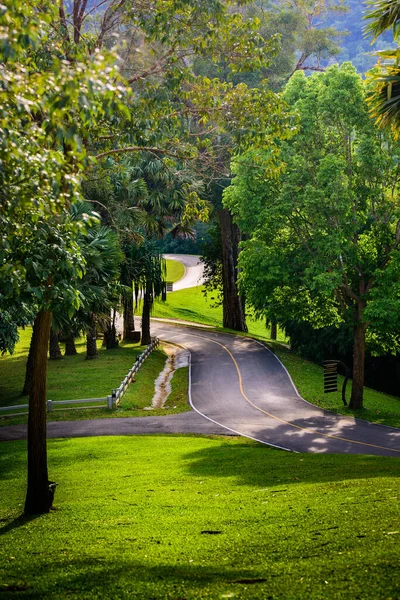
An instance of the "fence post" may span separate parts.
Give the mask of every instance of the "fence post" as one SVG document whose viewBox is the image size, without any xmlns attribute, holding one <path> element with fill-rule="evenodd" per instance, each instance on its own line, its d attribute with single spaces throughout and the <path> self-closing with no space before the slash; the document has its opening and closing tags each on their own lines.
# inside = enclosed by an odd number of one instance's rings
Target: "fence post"
<svg viewBox="0 0 400 600">
<path fill-rule="evenodd" d="M 115 408 L 116 406 L 116 390 L 114 390 L 116 389 L 112 390 L 112 407 Z"/>
<path fill-rule="evenodd" d="M 113 399 L 111 395 L 110 394 L 107 398 L 108 409 L 110 409 L 110 411 L 113 407 Z"/>
<path fill-rule="evenodd" d="M 53 400 L 49 399 L 47 401 L 47 411 L 49 414 L 52 410 L 52 401 Z"/>
</svg>

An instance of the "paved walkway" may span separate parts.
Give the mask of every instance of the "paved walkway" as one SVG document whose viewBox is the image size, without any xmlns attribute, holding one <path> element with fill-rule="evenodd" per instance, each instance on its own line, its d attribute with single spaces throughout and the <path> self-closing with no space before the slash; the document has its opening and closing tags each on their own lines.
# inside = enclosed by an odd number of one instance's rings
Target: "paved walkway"
<svg viewBox="0 0 400 600">
<path fill-rule="evenodd" d="M 113 418 L 73 421 L 48 422 L 47 427 L 48 438 L 78 437 L 121 435 L 156 434 L 184 434 L 189 433 L 207 435 L 229 435 L 226 429 L 207 420 L 195 412 L 193 411 L 174 415 L 168 415 L 159 417 Z M 26 439 L 27 431 L 27 425 L 18 425 L 0 427 L 0 441 L 5 441 Z"/>
</svg>

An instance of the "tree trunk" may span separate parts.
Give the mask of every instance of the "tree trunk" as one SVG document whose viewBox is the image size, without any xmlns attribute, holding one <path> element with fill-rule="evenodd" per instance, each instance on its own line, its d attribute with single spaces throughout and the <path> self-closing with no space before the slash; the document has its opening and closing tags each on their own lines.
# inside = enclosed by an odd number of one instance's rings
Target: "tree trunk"
<svg viewBox="0 0 400 600">
<path fill-rule="evenodd" d="M 89 360 L 93 359 L 98 358 L 98 353 L 96 341 L 97 336 L 96 333 L 96 324 L 92 322 L 92 327 L 88 331 L 86 336 L 87 340 L 86 346 L 87 350 L 86 359 Z"/>
<path fill-rule="evenodd" d="M 110 323 L 104 333 L 104 341 L 103 346 L 104 344 L 107 350 L 113 349 L 118 347 L 119 343 L 117 336 L 116 331 L 115 325 L 112 323 Z"/>
<path fill-rule="evenodd" d="M 223 302 L 223 326 L 234 330 L 247 332 L 247 328 L 245 319 L 243 298 L 239 295 L 237 285 L 237 278 L 238 272 L 237 265 L 239 250 L 239 243 L 241 239 L 240 229 L 234 224 L 229 210 L 224 209 L 219 212 L 219 219 L 221 231 L 222 251 Z"/>
<path fill-rule="evenodd" d="M 52 327 L 50 331 L 49 350 L 49 356 L 51 360 L 59 360 L 63 358 L 61 351 L 60 344 L 59 346 L 58 334 L 54 332 L 53 328 Z"/>
<path fill-rule="evenodd" d="M 106 347 L 107 343 L 107 333 L 109 325 L 103 318 L 100 322 L 100 327 L 103 334 L 103 336 L 102 347 Z"/>
<path fill-rule="evenodd" d="M 124 299 L 123 306 L 123 339 L 128 342 L 130 338 L 130 332 L 135 330 L 134 317 L 134 313 L 133 298 L 132 291 L 129 298 Z"/>
<path fill-rule="evenodd" d="M 354 333 L 353 371 L 352 390 L 349 406 L 353 410 L 363 408 L 364 371 L 365 365 L 365 352 L 366 324 L 358 320 Z"/>
<path fill-rule="evenodd" d="M 71 332 L 69 332 L 66 337 L 65 342 L 65 356 L 70 356 L 75 355 L 78 353 L 77 352 L 74 339 L 74 334 Z"/>
<path fill-rule="evenodd" d="M 29 401 L 28 432 L 28 484 L 24 511 L 26 515 L 39 514 L 48 512 L 51 508 L 54 492 L 49 487 L 47 464 L 46 431 L 46 394 L 47 372 L 47 355 L 52 316 L 50 311 L 41 310 L 35 318 L 31 345 L 32 353 L 32 383 Z"/>
<path fill-rule="evenodd" d="M 151 342 L 150 321 L 150 317 L 153 300 L 152 285 L 147 281 L 143 297 L 142 327 L 142 345 L 149 345 Z"/>
<path fill-rule="evenodd" d="M 107 326 L 104 332 L 104 340 L 107 350 L 114 349 L 118 347 L 119 343 L 117 336 L 115 323 L 116 321 L 116 311 L 114 308 L 113 313 L 113 317 L 112 321 L 108 320 Z"/>
<path fill-rule="evenodd" d="M 270 336 L 271 340 L 276 340 L 277 338 L 277 322 L 274 320 L 272 320 L 271 323 L 271 331 Z"/>
</svg>

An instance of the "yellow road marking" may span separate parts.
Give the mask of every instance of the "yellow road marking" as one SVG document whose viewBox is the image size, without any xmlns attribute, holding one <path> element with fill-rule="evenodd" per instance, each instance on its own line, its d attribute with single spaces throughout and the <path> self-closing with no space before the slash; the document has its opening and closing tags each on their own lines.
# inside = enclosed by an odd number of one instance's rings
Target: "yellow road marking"
<svg viewBox="0 0 400 600">
<path fill-rule="evenodd" d="M 251 401 L 244 392 L 242 376 L 238 363 L 230 350 L 223 344 L 211 338 L 206 337 L 193 334 L 188 334 L 194 337 L 203 338 L 208 340 L 222 347 L 230 356 L 235 366 L 238 375 L 240 392 L 245 400 L 253 407 L 259 411 L 270 417 L 287 425 L 304 431 L 330 438 L 374 448 L 392 451 L 400 453 L 400 450 L 396 449 L 368 443 L 320 432 L 319 431 L 303 427 L 287 421 L 268 412 L 258 406 Z"/>
</svg>

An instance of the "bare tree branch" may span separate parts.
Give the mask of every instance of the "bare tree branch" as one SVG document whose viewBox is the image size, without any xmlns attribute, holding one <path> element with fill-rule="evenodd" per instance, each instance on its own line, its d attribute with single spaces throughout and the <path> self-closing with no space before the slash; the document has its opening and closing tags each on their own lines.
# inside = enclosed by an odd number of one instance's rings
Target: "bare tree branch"
<svg viewBox="0 0 400 600">
<path fill-rule="evenodd" d="M 70 38 L 68 30 L 68 26 L 66 17 L 64 4 L 64 0 L 60 0 L 59 9 L 59 14 L 60 20 L 63 30 L 63 34 L 65 38 L 68 42 L 70 42 Z"/>
</svg>

